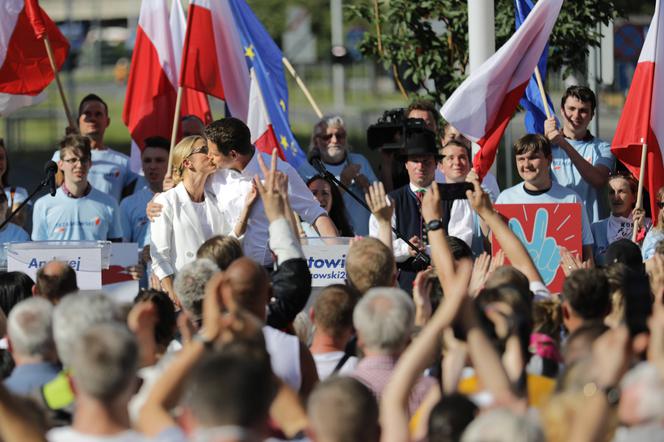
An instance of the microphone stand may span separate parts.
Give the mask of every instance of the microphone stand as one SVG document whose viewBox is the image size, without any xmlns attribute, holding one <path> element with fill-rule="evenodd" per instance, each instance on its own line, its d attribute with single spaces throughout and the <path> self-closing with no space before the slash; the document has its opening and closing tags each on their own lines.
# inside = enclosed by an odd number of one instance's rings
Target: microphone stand
<svg viewBox="0 0 664 442">
<path fill-rule="evenodd" d="M 0 224 L 0 230 L 2 230 L 23 208 L 27 203 L 31 201 L 34 196 L 41 190 L 49 186 L 49 181 L 52 175 L 48 174 L 46 176 L 38 185 L 20 205 Z"/>
<path fill-rule="evenodd" d="M 335 184 L 346 192 L 357 202 L 364 208 L 371 213 L 371 210 L 364 200 L 363 200 L 355 194 L 345 185 L 325 168 L 321 160 L 315 159 L 312 164 L 322 178 L 333 184 Z M 420 261 L 427 265 L 431 263 L 430 257 L 423 253 L 400 232 L 393 226 L 391 228 L 393 233 L 400 239 L 404 241 L 410 248 L 416 252 L 415 259 Z"/>
</svg>

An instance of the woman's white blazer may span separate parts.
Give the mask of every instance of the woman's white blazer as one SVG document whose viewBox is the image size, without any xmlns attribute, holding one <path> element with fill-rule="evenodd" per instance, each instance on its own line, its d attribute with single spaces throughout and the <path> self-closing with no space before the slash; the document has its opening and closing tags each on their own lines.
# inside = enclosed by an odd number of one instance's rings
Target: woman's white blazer
<svg viewBox="0 0 664 442">
<path fill-rule="evenodd" d="M 156 217 L 150 227 L 150 251 L 153 272 L 160 280 L 175 273 L 186 264 L 195 260 L 197 250 L 207 238 L 204 234 L 201 222 L 183 183 L 179 183 L 176 187 L 158 195 L 153 201 L 162 205 L 162 211 L 160 216 Z M 211 193 L 205 190 L 205 211 L 214 234 L 230 234 L 232 228 L 220 209 L 216 197 Z"/>
</svg>

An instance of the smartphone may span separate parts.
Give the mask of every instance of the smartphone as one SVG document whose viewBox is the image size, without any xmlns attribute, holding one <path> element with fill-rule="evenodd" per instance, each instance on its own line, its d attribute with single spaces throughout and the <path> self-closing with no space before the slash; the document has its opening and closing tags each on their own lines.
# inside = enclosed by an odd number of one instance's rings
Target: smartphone
<svg viewBox="0 0 664 442">
<path fill-rule="evenodd" d="M 440 196 L 441 200 L 452 200 L 467 199 L 466 194 L 466 190 L 474 190 L 473 184 L 468 182 L 464 182 L 460 183 L 440 183 L 438 184 Z"/>
</svg>

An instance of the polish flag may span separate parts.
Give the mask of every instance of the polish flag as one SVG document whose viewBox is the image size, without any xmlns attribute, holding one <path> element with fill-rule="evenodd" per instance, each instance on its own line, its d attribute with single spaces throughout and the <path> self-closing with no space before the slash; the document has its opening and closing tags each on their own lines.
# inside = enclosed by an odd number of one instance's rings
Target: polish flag
<svg viewBox="0 0 664 442">
<path fill-rule="evenodd" d="M 657 199 L 657 192 L 664 184 L 664 166 L 663 162 L 664 134 L 664 77 L 664 12 L 661 8 L 661 2 L 657 0 L 654 14 L 640 56 L 613 140 L 611 149 L 616 158 L 622 162 L 635 177 L 640 177 L 642 145 L 647 143 L 647 152 L 643 186 L 648 190 L 654 220 L 658 214 Z M 663 27 L 661 33 L 659 29 L 660 23 Z"/>
<path fill-rule="evenodd" d="M 250 77 L 241 42 L 228 0 L 190 0 L 188 15 L 187 34 L 185 40 L 180 85 L 198 90 L 224 100 L 232 116 L 243 121 L 247 120 L 250 83 Z"/>
<path fill-rule="evenodd" d="M 486 175 L 494 161 L 504 131 L 515 111 L 546 45 L 561 8 L 563 0 L 539 0 L 521 26 L 504 45 L 465 80 L 446 102 L 440 112 L 444 119 L 470 140 L 478 144 L 480 149 L 473 159 L 474 167 L 481 179 Z"/>
<path fill-rule="evenodd" d="M 37 103 L 46 97 L 41 93 L 55 78 L 48 58 L 43 39 L 47 35 L 54 53 L 55 63 L 58 69 L 65 63 L 69 48 L 69 43 L 46 13 L 39 6 L 37 0 L 2 0 L 0 7 L 0 115 L 5 115 L 17 108 Z"/>
<path fill-rule="evenodd" d="M 145 139 L 152 136 L 161 136 L 170 140 L 177 96 L 177 79 L 184 35 L 184 17 L 179 0 L 173 0 L 170 15 L 166 0 L 143 0 L 141 6 L 131 67 L 126 93 L 122 118 L 129 129 L 132 139 L 131 165 L 133 170 L 140 171 L 140 152 L 144 146 Z M 207 97 L 200 92 L 184 89 L 180 115 L 195 114 L 204 122 L 209 122 L 211 118 Z"/>
<path fill-rule="evenodd" d="M 251 133 L 251 142 L 259 150 L 270 155 L 275 147 L 280 158 L 284 161 L 284 156 L 278 142 L 271 122 L 266 108 L 260 86 L 253 69 L 252 68 L 251 73 L 248 116 L 247 123 Z"/>
</svg>

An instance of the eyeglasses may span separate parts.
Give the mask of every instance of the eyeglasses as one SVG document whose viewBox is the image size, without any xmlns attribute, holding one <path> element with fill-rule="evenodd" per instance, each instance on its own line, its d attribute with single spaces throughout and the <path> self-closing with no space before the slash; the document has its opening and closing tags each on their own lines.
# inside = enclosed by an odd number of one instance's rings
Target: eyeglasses
<svg viewBox="0 0 664 442">
<path fill-rule="evenodd" d="M 80 162 L 82 165 L 87 164 L 90 162 L 90 158 L 85 158 L 87 157 L 79 158 L 75 157 L 73 158 L 65 159 L 61 160 L 66 163 L 71 165 L 75 165 L 76 163 Z"/>
<path fill-rule="evenodd" d="M 209 151 L 208 152 L 208 147 L 207 145 L 203 145 L 199 147 L 194 149 L 186 158 L 188 158 L 194 155 L 199 153 L 207 155 Z"/>
<path fill-rule="evenodd" d="M 325 141 L 330 141 L 333 136 L 337 136 L 335 137 L 340 140 L 346 138 L 346 133 L 344 132 L 337 132 L 339 133 L 329 134 L 322 134 L 318 135 L 319 138 Z"/>
</svg>

